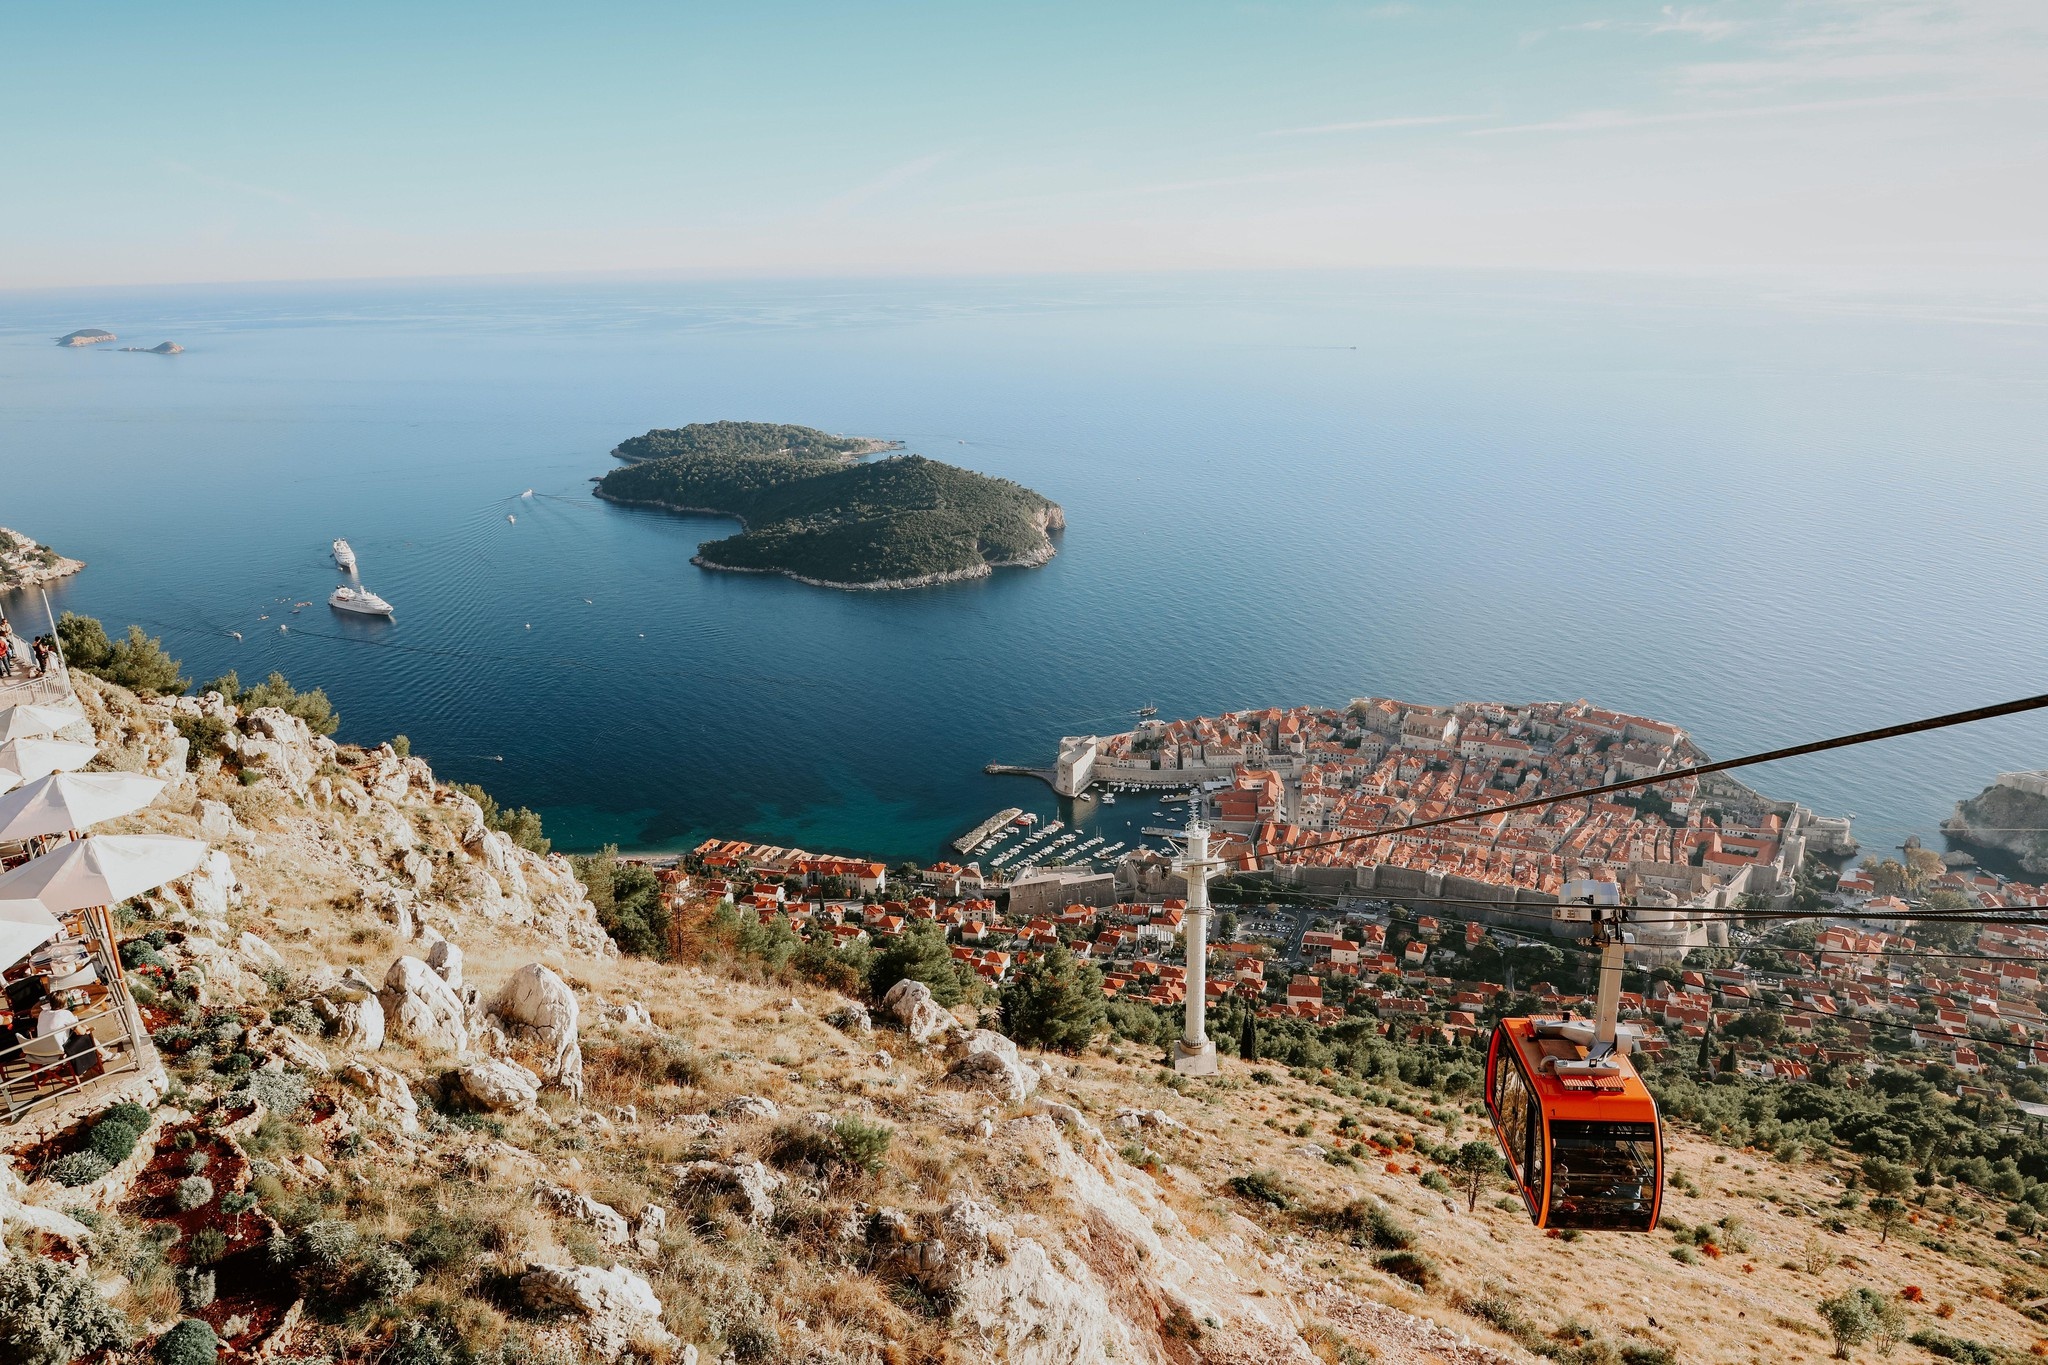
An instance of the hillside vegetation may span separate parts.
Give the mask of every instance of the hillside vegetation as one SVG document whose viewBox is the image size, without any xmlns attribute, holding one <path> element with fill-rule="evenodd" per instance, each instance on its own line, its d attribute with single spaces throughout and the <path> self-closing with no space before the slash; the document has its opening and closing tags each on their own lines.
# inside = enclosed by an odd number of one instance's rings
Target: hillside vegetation
<svg viewBox="0 0 2048 1365">
<path fill-rule="evenodd" d="M 1047 532 L 1065 524 L 1059 506 L 1018 484 L 909 454 L 865 463 L 852 457 L 876 445 L 801 428 L 747 423 L 719 423 L 651 433 L 622 444 L 617 454 L 637 462 L 611 472 L 597 484 L 597 495 L 615 502 L 735 515 L 746 527 L 741 534 L 700 544 L 696 562 L 708 568 L 784 573 L 811 583 L 848 587 L 906 586 L 986 575 L 996 566 L 1043 564 L 1054 552 Z"/>
</svg>

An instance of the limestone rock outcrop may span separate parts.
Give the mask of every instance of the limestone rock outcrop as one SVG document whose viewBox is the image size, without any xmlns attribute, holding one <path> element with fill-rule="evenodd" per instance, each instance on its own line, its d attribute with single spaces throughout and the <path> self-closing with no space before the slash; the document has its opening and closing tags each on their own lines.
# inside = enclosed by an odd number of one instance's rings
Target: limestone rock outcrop
<svg viewBox="0 0 2048 1365">
<path fill-rule="evenodd" d="M 369 1116 L 397 1127 L 404 1133 L 420 1132 L 417 1102 L 404 1078 L 394 1071 L 372 1063 L 357 1061 L 344 1066 L 338 1075 L 342 1081 L 362 1093 L 368 1099 L 365 1108 Z"/>
<path fill-rule="evenodd" d="M 480 1059 L 458 1068 L 451 1077 L 453 1087 L 462 1099 L 475 1108 L 495 1112 L 520 1112 L 533 1110 L 537 1105 L 541 1083 L 539 1077 L 518 1063 L 500 1059 Z"/>
<path fill-rule="evenodd" d="M 441 978 L 419 959 L 403 955 L 392 962 L 379 994 L 389 1034 L 425 1050 L 460 1053 L 468 1046 L 469 1039 L 462 1002 Z"/>
<path fill-rule="evenodd" d="M 632 1240 L 632 1232 L 627 1219 L 615 1209 L 588 1196 L 542 1179 L 535 1184 L 535 1200 L 537 1204 L 559 1215 L 590 1227 L 607 1246 L 622 1247 Z"/>
<path fill-rule="evenodd" d="M 595 1266 L 534 1264 L 519 1280 L 520 1296 L 528 1309 L 537 1313 L 568 1313 L 577 1317 L 586 1346 L 599 1357 L 612 1361 L 623 1357 L 636 1340 L 671 1348 L 676 1340 L 661 1324 L 662 1304 L 645 1279 L 618 1263 L 607 1270 Z"/>
<path fill-rule="evenodd" d="M 939 1038 L 958 1027 L 957 1021 L 934 1000 L 929 986 L 919 980 L 903 979 L 888 989 L 881 1002 L 882 1012 L 906 1031 L 914 1043 L 923 1044 Z"/>
<path fill-rule="evenodd" d="M 509 1035 L 542 1047 L 549 1057 L 545 1069 L 548 1079 L 563 1086 L 580 1099 L 582 1088 L 582 1057 L 578 1033 L 580 1005 L 573 991 L 556 973 L 537 961 L 517 969 L 504 983 L 488 1009 L 492 1015 L 502 1021 Z"/>
<path fill-rule="evenodd" d="M 1021 1058 L 1014 1043 L 1006 1036 L 986 1030 L 974 1030 L 952 1036 L 948 1046 L 948 1055 L 954 1058 L 947 1072 L 947 1084 L 959 1088 L 986 1092 L 1013 1103 L 1022 1102 L 1036 1090 L 1041 1080 L 1041 1072 Z"/>
<path fill-rule="evenodd" d="M 746 1157 L 737 1157 L 730 1161 L 698 1160 L 671 1169 L 677 1179 L 679 1192 L 687 1196 L 711 1193 L 728 1193 L 737 1197 L 751 1222 L 764 1223 L 774 1214 L 773 1194 L 786 1183 L 785 1178 L 759 1161 Z"/>
</svg>

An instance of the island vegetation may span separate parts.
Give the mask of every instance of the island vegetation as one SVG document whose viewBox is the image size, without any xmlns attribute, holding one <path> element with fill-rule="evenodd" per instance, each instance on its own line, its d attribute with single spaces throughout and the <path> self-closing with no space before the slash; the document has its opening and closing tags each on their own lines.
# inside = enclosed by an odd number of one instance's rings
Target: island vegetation
<svg viewBox="0 0 2048 1365">
<path fill-rule="evenodd" d="M 612 452 L 618 458 L 634 463 L 677 457 L 745 457 L 778 455 L 801 459 L 844 459 L 895 449 L 899 443 L 869 438 L 839 436 L 799 425 L 725 420 L 668 429 L 656 429 L 624 441 Z"/>
<path fill-rule="evenodd" d="M 1055 552 L 1048 533 L 1065 525 L 1060 506 L 1018 484 L 910 454 L 870 461 L 859 458 L 888 444 L 776 424 L 721 422 L 647 433 L 622 444 L 615 453 L 634 462 L 599 479 L 596 494 L 614 502 L 734 516 L 744 525 L 741 534 L 701 544 L 694 562 L 706 568 L 781 573 L 818 585 L 851 588 L 906 587 L 989 575 L 995 567 L 1043 565 Z"/>
</svg>

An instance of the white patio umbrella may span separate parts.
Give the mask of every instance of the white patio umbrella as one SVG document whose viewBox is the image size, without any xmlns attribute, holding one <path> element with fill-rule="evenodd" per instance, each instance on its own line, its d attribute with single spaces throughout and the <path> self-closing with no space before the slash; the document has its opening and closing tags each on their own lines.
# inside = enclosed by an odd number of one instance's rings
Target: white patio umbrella
<svg viewBox="0 0 2048 1365">
<path fill-rule="evenodd" d="M 83 712 L 63 707 L 29 704 L 17 704 L 0 709 L 0 742 L 21 738 L 35 738 L 46 737 L 83 719 Z"/>
<path fill-rule="evenodd" d="M 0 744 L 0 781 L 7 789 L 54 772 L 75 770 L 91 760 L 97 752 L 97 744 L 41 738 L 16 738 Z"/>
<path fill-rule="evenodd" d="M 12 898 L 35 900 L 51 913 L 114 904 L 183 877 L 197 869 L 207 856 L 209 846 L 199 841 L 161 835 L 95 836 L 66 843 L 0 876 L 0 902 Z"/>
<path fill-rule="evenodd" d="M 0 971 L 11 967 L 48 939 L 60 932 L 61 925 L 39 902 L 32 900 L 0 900 Z"/>
<path fill-rule="evenodd" d="M 59 772 L 31 781 L 0 797 L 0 843 L 14 842 L 38 836 L 86 829 L 99 822 L 135 812 L 149 805 L 166 785 L 163 780 L 132 773 L 82 773 Z"/>
</svg>

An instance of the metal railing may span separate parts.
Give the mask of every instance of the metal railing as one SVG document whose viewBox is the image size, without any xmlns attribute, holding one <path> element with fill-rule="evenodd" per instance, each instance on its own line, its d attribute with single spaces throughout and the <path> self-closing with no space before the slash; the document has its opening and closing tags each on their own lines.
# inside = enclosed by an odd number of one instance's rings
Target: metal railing
<svg viewBox="0 0 2048 1365">
<path fill-rule="evenodd" d="M 96 1010 L 80 1017 L 73 1034 L 102 1020 L 112 1019 L 118 1036 L 102 1037 L 95 1031 L 93 1049 L 50 1059 L 33 1058 L 28 1050 L 38 1040 L 28 1039 L 0 1050 L 0 1123 L 15 1124 L 30 1113 L 83 1090 L 106 1077 L 141 1071 L 147 1040 L 112 945 L 111 925 L 104 906 L 84 911 L 84 939 L 95 974 L 107 993 Z M 100 1064 L 90 1075 L 79 1075 L 81 1066 Z M 18 1069 L 23 1061 L 32 1063 L 26 1071 Z"/>
</svg>

